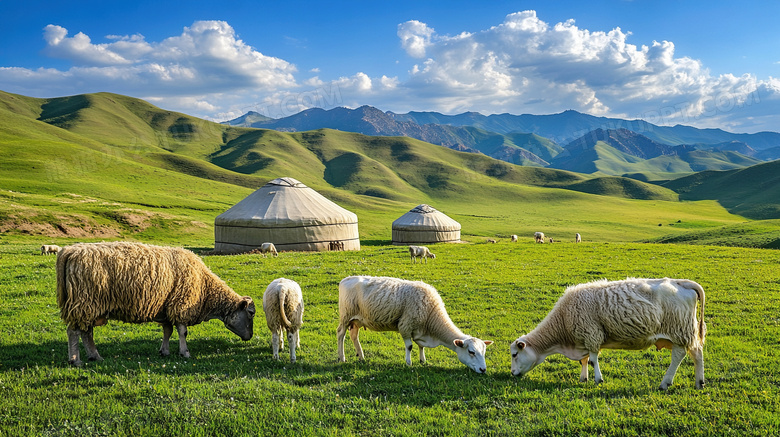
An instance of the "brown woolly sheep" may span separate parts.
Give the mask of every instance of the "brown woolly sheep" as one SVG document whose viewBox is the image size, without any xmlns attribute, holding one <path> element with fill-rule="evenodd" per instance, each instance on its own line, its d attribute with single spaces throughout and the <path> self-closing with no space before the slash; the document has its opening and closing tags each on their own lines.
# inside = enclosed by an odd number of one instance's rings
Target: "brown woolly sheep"
<svg viewBox="0 0 780 437">
<path fill-rule="evenodd" d="M 186 358 L 190 357 L 186 342 L 187 327 L 215 318 L 221 320 L 228 329 L 245 341 L 252 339 L 255 306 L 251 298 L 239 296 L 210 270 L 197 255 L 185 249 L 124 242 L 76 244 L 62 249 L 57 256 L 57 299 L 62 320 L 67 324 L 69 364 L 82 365 L 79 353 L 79 336 L 84 344 L 89 360 L 102 360 L 93 341 L 93 327 L 106 324 L 109 319 L 132 323 L 157 322 L 163 327 L 163 340 L 159 353 L 164 356 L 169 355 L 169 339 L 176 325 L 179 337 L 179 354 Z"/>
</svg>

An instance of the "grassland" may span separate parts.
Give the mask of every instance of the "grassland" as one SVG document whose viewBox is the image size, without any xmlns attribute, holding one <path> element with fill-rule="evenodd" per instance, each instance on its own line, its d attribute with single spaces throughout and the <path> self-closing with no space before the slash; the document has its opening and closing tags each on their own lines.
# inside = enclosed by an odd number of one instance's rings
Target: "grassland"
<svg viewBox="0 0 780 437">
<path fill-rule="evenodd" d="M 365 246 L 360 252 L 282 253 L 277 259 L 248 255 L 203 258 L 209 266 L 236 290 L 259 300 L 266 285 L 276 277 L 288 277 L 302 284 L 306 306 L 298 364 L 272 360 L 269 333 L 260 314 L 252 341 L 242 342 L 215 320 L 190 328 L 191 360 L 156 355 L 162 331 L 155 324 L 136 325 L 114 322 L 95 330 L 96 341 L 105 361 L 74 368 L 67 366 L 65 328 L 59 319 L 54 292 L 54 258 L 38 255 L 34 244 L 0 243 L 0 342 L 0 429 L 7 435 L 449 435 L 774 435 L 780 432 L 780 319 L 778 315 L 780 273 L 777 251 L 706 246 L 602 243 L 540 245 L 502 242 L 498 244 L 434 245 L 435 262 L 411 265 L 402 248 L 381 244 Z M 510 376 L 508 342 L 534 327 L 547 313 L 566 286 L 599 278 L 620 279 L 629 276 L 693 278 L 703 285 L 707 294 L 705 318 L 709 327 L 705 358 L 707 385 L 703 391 L 693 390 L 693 364 L 686 358 L 669 392 L 656 389 L 671 358 L 668 351 L 604 351 L 601 361 L 606 381 L 600 386 L 578 383 L 579 364 L 556 355 L 521 379 Z M 336 363 L 337 282 L 351 274 L 389 275 L 428 282 L 439 290 L 455 323 L 466 333 L 497 342 L 487 350 L 488 374 L 477 375 L 458 362 L 453 352 L 440 348 L 428 351 L 428 364 L 405 366 L 402 340 L 396 333 L 363 332 L 367 362 L 356 362 L 347 343 L 348 363 Z"/>
</svg>

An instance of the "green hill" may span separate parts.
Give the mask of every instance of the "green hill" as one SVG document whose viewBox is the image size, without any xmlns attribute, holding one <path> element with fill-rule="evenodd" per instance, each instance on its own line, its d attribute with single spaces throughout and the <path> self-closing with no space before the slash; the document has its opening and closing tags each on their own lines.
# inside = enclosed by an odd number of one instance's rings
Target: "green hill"
<svg viewBox="0 0 780 437">
<path fill-rule="evenodd" d="M 754 219 L 771 219 L 780 217 L 780 161 L 773 161 L 741 169 L 725 171 L 708 171 L 698 173 L 664 183 L 663 186 L 679 193 L 681 199 L 688 200 L 698 200 L 709 199 L 716 200 L 727 209 L 733 213 Z"/>
<path fill-rule="evenodd" d="M 681 219 L 712 227 L 742 221 L 711 201 L 679 203 L 671 190 L 621 178 L 601 178 L 558 170 L 514 165 L 479 154 L 458 152 L 405 137 L 373 137 L 327 129 L 292 133 L 227 126 L 156 108 L 147 102 L 120 95 L 103 93 L 48 99 L 36 99 L 0 92 L 0 151 L 4 157 L 0 172 L 0 230 L 4 236 L 37 235 L 43 238 L 127 238 L 159 240 L 207 246 L 213 243 L 213 218 L 269 180 L 282 176 L 293 176 L 359 215 L 361 239 L 388 241 L 390 222 L 419 203 L 430 203 L 462 223 L 464 239 L 486 235 L 531 234 L 538 229 L 560 237 L 580 232 L 588 239 L 622 241 L 663 236 L 656 224 Z"/>
</svg>

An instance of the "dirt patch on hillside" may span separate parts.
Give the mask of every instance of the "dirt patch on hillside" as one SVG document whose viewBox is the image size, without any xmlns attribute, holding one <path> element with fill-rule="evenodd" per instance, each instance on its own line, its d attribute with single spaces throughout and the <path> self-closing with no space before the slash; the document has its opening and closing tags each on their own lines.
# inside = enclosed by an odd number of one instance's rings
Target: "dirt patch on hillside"
<svg viewBox="0 0 780 437">
<path fill-rule="evenodd" d="M 118 237 L 120 234 L 119 230 L 106 225 L 99 225 L 84 217 L 79 218 L 69 217 L 55 217 L 59 219 L 56 223 L 32 221 L 26 218 L 12 216 L 7 217 L 0 222 L 0 232 L 5 233 L 14 233 L 28 235 L 37 235 L 49 237 L 66 237 L 85 238 L 89 237 L 98 238 L 109 238 Z"/>
</svg>

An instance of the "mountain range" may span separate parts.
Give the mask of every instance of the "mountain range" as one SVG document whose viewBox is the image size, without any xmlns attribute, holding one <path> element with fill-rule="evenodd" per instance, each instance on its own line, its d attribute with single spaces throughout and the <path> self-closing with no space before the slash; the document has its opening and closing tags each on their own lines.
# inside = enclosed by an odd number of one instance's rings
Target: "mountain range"
<svg viewBox="0 0 780 437">
<path fill-rule="evenodd" d="M 328 110 L 312 108 L 284 118 L 270 119 L 254 112 L 224 123 L 231 125 L 264 128 L 290 132 L 329 128 L 377 136 L 406 136 L 461 151 L 476 152 L 515 164 L 563 169 L 581 172 L 633 177 L 645 180 L 665 180 L 704 170 L 724 170 L 740 168 L 780 157 L 780 133 L 735 134 L 718 129 L 699 129 L 687 126 L 659 126 L 644 121 L 597 117 L 571 110 L 551 115 L 527 115 L 496 114 L 487 116 L 472 112 L 455 115 L 445 115 L 434 112 L 411 112 L 404 114 L 387 113 L 369 105 L 353 109 L 340 107 Z"/>
</svg>

